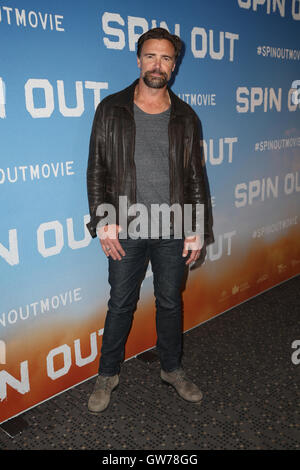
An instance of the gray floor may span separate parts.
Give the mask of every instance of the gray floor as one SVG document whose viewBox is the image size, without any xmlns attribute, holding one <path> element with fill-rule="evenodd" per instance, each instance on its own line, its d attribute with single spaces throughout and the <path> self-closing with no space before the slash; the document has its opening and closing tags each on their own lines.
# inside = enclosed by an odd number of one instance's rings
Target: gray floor
<svg viewBox="0 0 300 470">
<path fill-rule="evenodd" d="M 54 449 L 149 450 L 195 450 L 300 449 L 300 365 L 294 365 L 291 359 L 293 351 L 291 345 L 294 340 L 300 340 L 300 277 L 298 276 L 201 325 L 184 335 L 184 351 L 183 364 L 187 373 L 200 387 L 204 393 L 203 403 L 199 406 L 183 402 L 172 388 L 161 383 L 158 361 L 146 362 L 136 358 L 128 361 L 123 365 L 119 387 L 113 393 L 110 407 L 99 416 L 90 415 L 87 410 L 87 399 L 93 388 L 94 378 L 24 413 L 23 417 L 29 426 L 12 439 L 0 428 L 0 448 L 8 450 L 23 449 Z"/>
</svg>

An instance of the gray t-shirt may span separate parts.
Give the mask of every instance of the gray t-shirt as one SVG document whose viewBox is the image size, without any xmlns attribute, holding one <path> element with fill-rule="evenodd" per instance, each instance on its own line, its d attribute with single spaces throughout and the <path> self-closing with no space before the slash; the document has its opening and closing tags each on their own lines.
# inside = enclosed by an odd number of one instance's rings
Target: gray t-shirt
<svg viewBox="0 0 300 470">
<path fill-rule="evenodd" d="M 142 222 L 139 226 L 136 222 L 134 230 L 141 238 L 156 238 L 162 235 L 161 213 L 159 216 L 159 209 L 158 205 L 165 204 L 170 204 L 169 189 L 169 145 L 168 128 L 170 116 L 170 109 L 158 114 L 152 114 L 146 113 L 134 104 L 134 116 L 136 128 L 135 151 L 134 157 L 135 159 L 137 190 L 136 194 L 137 198 L 137 203 L 142 203 L 147 207 L 148 213 L 148 227 Z M 151 203 L 156 205 L 155 211 L 156 216 L 151 217 Z M 137 217 L 141 222 L 143 219 L 143 213 L 137 211 Z M 129 225 L 128 234 L 131 236 L 135 236 Z"/>
</svg>

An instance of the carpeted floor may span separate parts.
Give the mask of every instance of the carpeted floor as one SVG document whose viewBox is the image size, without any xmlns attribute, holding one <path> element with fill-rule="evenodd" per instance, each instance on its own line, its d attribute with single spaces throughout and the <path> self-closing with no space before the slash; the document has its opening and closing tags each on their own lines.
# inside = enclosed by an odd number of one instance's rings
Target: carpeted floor
<svg viewBox="0 0 300 470">
<path fill-rule="evenodd" d="M 87 399 L 92 390 L 95 379 L 90 380 L 30 410 L 22 415 L 29 426 L 12 439 L 0 427 L 0 449 L 13 450 L 61 449 L 66 450 L 97 449 L 106 450 L 230 450 L 248 450 L 300 449 L 300 365 L 292 363 L 293 341 L 300 340 L 300 277 L 298 276 L 201 325 L 184 335 L 184 351 L 183 364 L 187 373 L 200 387 L 205 394 L 201 406 L 187 403 L 180 399 L 173 388 L 162 384 L 159 375 L 160 368 L 155 351 L 150 362 L 135 358 L 123 364 L 119 387 L 113 392 L 110 407 L 98 417 L 87 412 Z"/>
</svg>

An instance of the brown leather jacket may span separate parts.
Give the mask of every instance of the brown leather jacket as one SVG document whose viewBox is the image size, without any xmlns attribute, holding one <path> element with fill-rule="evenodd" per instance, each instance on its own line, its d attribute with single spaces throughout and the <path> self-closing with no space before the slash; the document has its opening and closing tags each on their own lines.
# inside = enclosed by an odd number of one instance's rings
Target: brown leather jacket
<svg viewBox="0 0 300 470">
<path fill-rule="evenodd" d="M 91 133 L 87 173 L 87 184 L 89 207 L 91 219 L 87 226 L 92 238 L 96 237 L 96 227 L 101 218 L 96 214 L 97 206 L 105 202 L 113 204 L 116 210 L 116 221 L 118 225 L 118 196 L 128 196 L 128 206 L 136 203 L 136 175 L 134 158 L 135 138 L 135 125 L 133 108 L 134 90 L 139 80 L 135 80 L 129 87 L 102 100 L 96 110 Z M 195 225 L 196 207 L 193 206 L 192 216 L 193 222 L 193 230 L 208 234 L 208 195 L 201 158 L 202 152 L 200 141 L 202 137 L 201 123 L 192 108 L 180 99 L 168 88 L 169 95 L 171 100 L 171 109 L 169 125 L 170 204 L 179 203 L 183 209 L 183 204 L 204 204 L 204 226 L 201 221 L 201 229 Z M 128 216 L 127 220 L 128 224 L 135 217 Z"/>
</svg>

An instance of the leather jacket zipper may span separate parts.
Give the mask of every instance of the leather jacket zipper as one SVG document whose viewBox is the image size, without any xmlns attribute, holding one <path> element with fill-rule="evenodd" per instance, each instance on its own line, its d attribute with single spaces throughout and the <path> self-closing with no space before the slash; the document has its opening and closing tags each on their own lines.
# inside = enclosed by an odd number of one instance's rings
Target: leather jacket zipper
<svg viewBox="0 0 300 470">
<path fill-rule="evenodd" d="M 136 168 L 134 156 L 135 154 L 135 144 L 136 132 L 136 128 L 134 118 L 133 120 L 133 146 L 132 161 L 133 171 L 134 183 L 133 187 L 134 191 L 134 203 L 138 202 L 137 201 L 136 188 Z"/>
<path fill-rule="evenodd" d="M 173 186 L 174 182 L 174 166 L 171 154 L 171 134 L 170 130 L 171 124 L 171 117 L 169 123 L 168 128 L 169 148 L 169 172 L 170 178 L 169 189 L 170 205 L 172 205 L 173 201 L 174 190 Z"/>
</svg>

